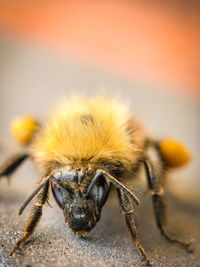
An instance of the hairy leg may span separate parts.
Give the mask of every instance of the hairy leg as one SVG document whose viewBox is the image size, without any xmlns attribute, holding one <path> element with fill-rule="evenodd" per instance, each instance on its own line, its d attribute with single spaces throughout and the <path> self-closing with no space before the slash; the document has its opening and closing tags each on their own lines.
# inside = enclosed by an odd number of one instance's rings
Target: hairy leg
<svg viewBox="0 0 200 267">
<path fill-rule="evenodd" d="M 139 235 L 137 228 L 137 226 L 134 214 L 134 207 L 133 202 L 122 190 L 118 189 L 117 188 L 119 200 L 122 211 L 122 212 L 125 216 L 125 219 L 129 232 L 134 245 L 136 247 L 142 258 L 142 261 L 146 263 L 147 266 L 151 266 L 151 265 L 142 246 L 140 242 Z"/>
<path fill-rule="evenodd" d="M 0 166 L 0 178 L 4 176 L 8 176 L 12 174 L 21 164 L 26 158 L 27 160 L 28 154 L 24 153 L 18 153 L 20 154 L 13 155 Z"/>
<path fill-rule="evenodd" d="M 162 194 L 163 193 L 163 189 L 159 180 L 155 172 L 154 167 L 150 159 L 146 158 L 144 162 L 145 169 L 146 171 L 149 189 L 151 190 L 152 194 L 152 198 L 154 210 L 155 217 L 157 225 L 161 233 L 168 241 L 180 244 L 182 246 L 188 251 L 191 251 L 191 244 L 190 242 L 186 242 L 175 238 L 170 234 L 168 232 L 166 228 L 166 209 L 164 201 Z"/>
<path fill-rule="evenodd" d="M 46 183 L 44 186 L 38 194 L 38 199 L 37 203 L 33 205 L 31 212 L 31 213 L 28 219 L 25 227 L 23 232 L 23 236 L 19 239 L 11 253 L 11 255 L 17 250 L 19 249 L 20 244 L 26 241 L 33 233 L 42 215 L 42 208 L 46 201 L 48 197 L 49 186 L 49 182 L 48 179 Z"/>
</svg>

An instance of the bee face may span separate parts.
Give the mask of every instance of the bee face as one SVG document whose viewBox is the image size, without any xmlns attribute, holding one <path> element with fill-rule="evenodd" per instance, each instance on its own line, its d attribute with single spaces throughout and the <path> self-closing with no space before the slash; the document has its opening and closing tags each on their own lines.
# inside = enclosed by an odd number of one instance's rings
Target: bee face
<svg viewBox="0 0 200 267">
<path fill-rule="evenodd" d="M 96 224 L 100 220 L 101 210 L 107 198 L 109 192 L 110 186 L 109 182 L 102 176 L 97 182 L 92 185 L 92 190 L 90 185 L 93 179 L 95 175 L 95 171 L 90 170 L 88 173 L 87 169 L 77 168 L 75 169 L 67 170 L 61 169 L 57 171 L 53 175 L 55 179 L 51 182 L 53 195 L 57 203 L 64 213 L 65 221 L 72 231 L 78 236 L 85 236 Z M 88 193 L 88 188 L 90 186 L 90 190 Z"/>
</svg>

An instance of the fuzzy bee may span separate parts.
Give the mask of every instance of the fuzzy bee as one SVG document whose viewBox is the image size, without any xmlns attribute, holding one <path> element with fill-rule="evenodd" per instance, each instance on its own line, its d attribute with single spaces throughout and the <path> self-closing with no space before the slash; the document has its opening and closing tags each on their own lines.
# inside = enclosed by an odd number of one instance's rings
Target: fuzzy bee
<svg viewBox="0 0 200 267">
<path fill-rule="evenodd" d="M 15 245 L 12 254 L 32 235 L 39 220 L 42 215 L 42 207 L 47 202 L 50 188 L 57 203 L 63 212 L 65 221 L 71 230 L 79 237 L 87 235 L 100 219 L 101 211 L 107 199 L 111 187 L 116 188 L 118 193 L 119 201 L 131 238 L 143 261 L 148 265 L 151 265 L 140 242 L 134 214 L 135 206 L 140 203 L 136 195 L 125 186 L 126 179 L 136 178 L 142 165 L 145 167 L 148 187 L 151 193 L 156 223 L 162 235 L 169 241 L 179 244 L 189 250 L 191 244 L 172 237 L 167 231 L 166 227 L 165 206 L 163 200 L 163 188 L 166 171 L 170 168 L 184 165 L 189 159 L 189 154 L 183 146 L 172 140 L 155 141 L 149 138 L 144 129 L 131 113 L 127 107 L 115 100 L 101 98 L 85 99 L 74 98 L 62 103 L 52 112 L 45 125 L 41 125 L 30 117 L 21 118 L 14 121 L 12 125 L 13 136 L 22 144 L 28 145 L 27 152 L 13 156 L 0 167 L 0 176 L 10 176 L 24 160 L 30 157 L 39 169 L 42 178 L 35 190 L 21 206 L 19 210 L 19 216 L 32 199 L 37 195 L 37 201 L 33 206 L 22 236 Z M 161 176 L 157 175 L 154 165 L 148 155 L 149 148 L 155 149 L 159 157 Z"/>
</svg>

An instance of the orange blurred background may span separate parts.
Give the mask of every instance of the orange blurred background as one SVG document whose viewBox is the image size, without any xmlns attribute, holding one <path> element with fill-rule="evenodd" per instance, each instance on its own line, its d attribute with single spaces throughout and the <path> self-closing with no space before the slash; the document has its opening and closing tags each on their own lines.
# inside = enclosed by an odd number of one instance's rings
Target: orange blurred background
<svg viewBox="0 0 200 267">
<path fill-rule="evenodd" d="M 199 99 L 200 93 L 200 80 L 199 76 L 200 70 L 200 6 L 198 1 L 146 1 L 142 0 L 106 1 L 84 0 L 63 1 L 61 0 L 54 1 L 42 0 L 38 1 L 22 0 L 16 1 L 0 1 L 0 28 L 3 33 L 13 37 L 38 42 L 48 46 L 48 48 L 57 50 L 64 56 L 79 60 L 104 69 L 111 73 L 118 74 L 130 80 L 138 79 L 143 81 L 147 84 L 155 84 L 161 90 L 171 90 L 171 93 L 181 94 L 194 99 Z"/>
</svg>

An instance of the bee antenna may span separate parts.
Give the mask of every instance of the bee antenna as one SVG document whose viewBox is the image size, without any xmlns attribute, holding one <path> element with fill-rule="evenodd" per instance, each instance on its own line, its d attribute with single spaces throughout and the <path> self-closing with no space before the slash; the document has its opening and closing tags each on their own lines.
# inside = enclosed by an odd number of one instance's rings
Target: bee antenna
<svg viewBox="0 0 200 267">
<path fill-rule="evenodd" d="M 107 179 L 108 179 L 110 183 L 111 183 L 117 188 L 124 191 L 138 206 L 140 203 L 139 199 L 135 196 L 133 192 L 132 192 L 121 183 L 114 177 L 105 171 L 101 169 L 98 169 L 96 172 L 96 174 L 93 179 L 88 188 L 87 193 L 88 194 L 90 193 L 95 183 L 100 179 L 101 175 L 102 175 Z"/>
<path fill-rule="evenodd" d="M 18 215 L 21 215 L 26 207 L 34 197 L 42 188 L 43 187 L 48 183 L 51 176 L 49 176 L 45 179 L 44 179 L 34 191 L 27 199 L 20 207 L 18 211 Z"/>
</svg>

